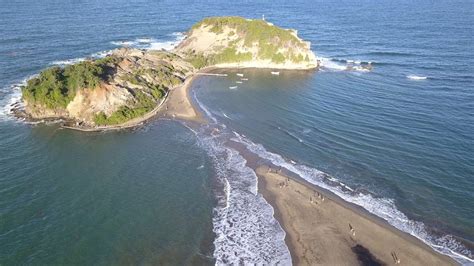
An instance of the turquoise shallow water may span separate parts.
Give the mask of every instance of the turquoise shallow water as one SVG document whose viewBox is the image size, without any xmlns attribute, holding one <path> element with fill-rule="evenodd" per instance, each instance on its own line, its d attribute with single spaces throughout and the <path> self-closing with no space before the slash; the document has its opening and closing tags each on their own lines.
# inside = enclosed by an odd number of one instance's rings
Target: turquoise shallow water
<svg viewBox="0 0 474 266">
<path fill-rule="evenodd" d="M 162 121 L 157 125 L 153 124 L 133 132 L 101 133 L 87 134 L 58 129 L 54 126 L 41 126 L 33 127 L 10 123 L 2 124 L 3 142 L 17 144 L 2 146 L 1 164 L 0 239 L 0 261 L 8 265 L 20 262 L 35 264 L 165 264 L 212 263 L 212 226 L 211 221 L 213 201 L 209 176 L 212 172 L 205 152 L 197 146 L 194 135 L 177 123 Z"/>
<path fill-rule="evenodd" d="M 172 263 L 213 262 L 208 256 L 232 260 L 232 254 L 261 261 L 287 260 L 288 253 L 282 242 L 282 231 L 271 217 L 271 209 L 255 192 L 255 177 L 238 153 L 224 144 L 231 138 L 242 143 L 262 157 L 297 171 L 309 180 L 339 191 L 341 184 L 327 179 L 319 170 L 347 186 L 340 194 L 382 216 L 401 229 L 417 235 L 451 255 L 450 250 L 464 256 L 463 263 L 472 263 L 474 179 L 474 38 L 473 1 L 381 1 L 340 2 L 314 1 L 241 2 L 232 4 L 218 1 L 188 3 L 143 1 L 55 2 L 7 1 L 0 8 L 0 126 L 0 263 L 142 263 L 154 263 L 170 258 Z M 49 65 L 66 63 L 114 48 L 123 43 L 142 48 L 167 47 L 195 22 L 209 15 L 238 15 L 258 18 L 263 14 L 274 24 L 298 29 L 299 35 L 312 42 L 312 49 L 322 58 L 325 68 L 318 72 L 286 72 L 274 77 L 266 71 L 244 71 L 249 80 L 229 91 L 237 79 L 231 70 L 228 78 L 201 78 L 194 85 L 195 98 L 210 115 L 211 127 L 220 127 L 222 134 L 214 138 L 209 136 L 209 128 L 193 128 L 194 132 L 179 123 L 168 121 L 156 121 L 138 130 L 103 134 L 82 134 L 58 129 L 54 126 L 33 126 L 12 120 L 7 114 L 8 104 L 19 95 L 15 85 Z M 374 72 L 341 71 L 350 61 L 373 62 Z M 215 180 L 222 193 L 215 193 Z M 267 253 L 257 250 L 265 245 Z M 214 232 L 218 237 L 214 246 Z"/>
</svg>

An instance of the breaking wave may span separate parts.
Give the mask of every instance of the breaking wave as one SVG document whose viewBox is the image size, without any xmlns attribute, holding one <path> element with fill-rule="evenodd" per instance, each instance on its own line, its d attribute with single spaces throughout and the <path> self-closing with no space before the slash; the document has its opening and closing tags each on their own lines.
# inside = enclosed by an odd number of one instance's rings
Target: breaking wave
<svg viewBox="0 0 474 266">
<path fill-rule="evenodd" d="M 425 80 L 428 78 L 425 76 L 409 75 L 405 76 L 409 79 L 414 80 Z"/>
<path fill-rule="evenodd" d="M 274 210 L 258 192 L 257 176 L 253 169 L 247 166 L 247 161 L 241 156 L 237 150 L 227 147 L 225 143 L 232 135 L 224 124 L 218 124 L 217 120 L 207 108 L 198 99 L 193 91 L 194 99 L 210 120 L 209 124 L 202 126 L 196 133 L 200 147 L 204 148 L 212 159 L 217 180 L 223 186 L 223 191 L 217 196 L 218 204 L 214 210 L 213 221 L 213 230 L 216 235 L 214 255 L 217 265 L 242 264 L 273 265 L 278 264 L 291 265 L 291 256 L 284 240 L 286 234 L 274 217 Z"/>
<path fill-rule="evenodd" d="M 243 144 L 248 150 L 262 158 L 268 160 L 273 164 L 284 168 L 298 175 L 302 178 L 309 182 L 332 192 L 347 201 L 363 207 L 368 211 L 382 218 L 398 229 L 408 233 L 416 237 L 424 242 L 440 253 L 447 255 L 464 264 L 473 263 L 471 251 L 450 235 L 435 236 L 429 232 L 425 225 L 421 222 L 411 220 L 403 213 L 397 209 L 393 199 L 375 197 L 371 194 L 356 191 L 345 184 L 321 171 L 284 158 L 280 155 L 268 151 L 260 144 L 254 143 L 246 137 L 234 132 L 235 137 L 230 140 Z"/>
<path fill-rule="evenodd" d="M 97 59 L 105 57 L 111 54 L 113 52 L 110 50 L 104 50 L 106 51 L 97 52 L 92 54 L 88 57 L 72 58 L 74 59 L 59 60 L 51 62 L 51 65 L 57 65 L 62 66 L 75 64 L 86 60 L 89 59 Z"/>
<path fill-rule="evenodd" d="M 12 109 L 18 105 L 21 105 L 21 86 L 24 86 L 28 80 L 36 76 L 35 74 L 17 83 L 8 86 L 0 91 L 0 120 L 7 120 L 13 118 L 12 113 Z M 132 41 L 113 41 L 112 44 L 119 46 L 128 46 L 142 49 L 159 50 L 163 49 L 168 50 L 172 49 L 181 41 L 186 37 L 182 32 L 174 32 L 169 35 L 173 40 L 162 41 L 152 38 L 138 38 Z M 64 66 L 78 63 L 90 59 L 99 59 L 111 54 L 113 50 L 106 50 L 98 52 L 92 54 L 87 57 L 81 57 L 69 59 L 57 60 L 50 63 L 50 65 Z"/>
<path fill-rule="evenodd" d="M 21 87 L 26 85 L 27 81 L 37 76 L 36 74 L 28 77 L 19 82 L 6 87 L 0 91 L 1 98 L 0 103 L 0 121 L 10 120 L 13 119 L 13 108 L 22 108 L 21 95 Z"/>
<path fill-rule="evenodd" d="M 171 50 L 180 42 L 185 38 L 184 34 L 180 32 L 174 32 L 168 36 L 174 38 L 170 40 L 160 40 L 153 38 L 137 38 L 133 40 L 117 41 L 112 41 L 111 44 L 118 46 L 123 46 L 141 49 L 152 50 Z"/>
<path fill-rule="evenodd" d="M 320 65 L 322 70 L 333 71 L 350 71 L 365 72 L 369 72 L 373 63 L 373 62 L 369 61 L 351 60 L 340 59 L 336 59 L 324 57 L 319 57 L 316 59 L 320 61 Z"/>
<path fill-rule="evenodd" d="M 225 140 L 217 141 L 218 138 L 241 144 L 250 152 L 262 159 L 296 174 L 307 181 L 332 192 L 346 201 L 359 205 L 371 213 L 385 220 L 390 224 L 398 229 L 416 237 L 437 251 L 454 259 L 463 264 L 470 264 L 474 262 L 472 252 L 454 237 L 446 234 L 442 235 L 431 231 L 421 222 L 411 220 L 397 208 L 393 199 L 378 197 L 368 192 L 354 189 L 335 178 L 321 171 L 299 163 L 275 153 L 267 151 L 263 145 L 253 142 L 245 136 L 233 131 L 232 134 L 224 133 L 227 126 L 221 123 L 212 115 L 211 110 L 200 102 L 196 96 L 195 90 L 193 90 L 193 97 L 201 108 L 212 121 L 211 125 L 222 127 L 222 131 L 216 136 L 201 138 L 207 145 L 207 149 L 213 156 L 218 174 L 224 184 L 228 182 L 226 186 L 226 203 L 222 204 L 225 208 L 216 208 L 216 213 L 214 219 L 214 230 L 217 236 L 215 243 L 216 248 L 215 255 L 219 265 L 237 261 L 242 248 L 241 243 L 248 249 L 251 243 L 261 245 L 260 240 L 245 240 L 238 238 L 236 243 L 234 238 L 237 230 L 251 230 L 247 227 L 234 227 L 234 222 L 244 223 L 244 219 L 249 219 L 253 222 L 263 223 L 267 222 L 276 223 L 275 219 L 268 212 L 267 221 L 257 219 L 256 217 L 252 218 L 253 212 L 245 196 L 252 195 L 252 199 L 260 202 L 262 208 L 272 208 L 262 199 L 256 200 L 257 196 L 256 191 L 256 176 L 252 169 L 245 165 L 245 159 L 235 150 L 224 146 Z M 283 238 L 277 229 L 266 233 L 277 235 Z M 253 231 L 240 237 L 257 237 Z M 290 132 L 286 132 L 292 138 L 300 139 Z M 260 226 L 254 225 L 251 229 L 260 230 Z M 263 259 L 250 262 L 267 262 L 268 260 Z M 231 238 L 226 238 L 230 232 Z M 243 253 L 245 257 L 250 253 Z M 262 259 L 266 255 L 260 254 Z M 286 258 L 279 255 L 279 259 Z M 280 246 L 279 250 L 284 250 Z"/>
<path fill-rule="evenodd" d="M 209 134 L 202 131 L 198 134 L 199 143 L 208 153 L 212 159 L 218 182 L 222 184 L 223 190 L 218 206 L 214 209 L 213 224 L 213 230 L 216 235 L 214 255 L 217 265 L 240 264 L 280 264 L 287 265 L 291 264 L 291 257 L 287 246 L 284 241 L 285 233 L 274 217 L 274 210 L 257 191 L 257 176 L 253 169 L 246 166 L 247 161 L 235 150 L 226 146 L 223 142 L 226 138 L 225 128 L 221 128 L 219 135 Z"/>
<path fill-rule="evenodd" d="M 61 60 L 54 61 L 50 64 L 55 65 L 69 65 L 78 63 L 83 61 L 87 59 L 85 58 L 73 58 L 75 59 L 71 59 Z"/>
</svg>

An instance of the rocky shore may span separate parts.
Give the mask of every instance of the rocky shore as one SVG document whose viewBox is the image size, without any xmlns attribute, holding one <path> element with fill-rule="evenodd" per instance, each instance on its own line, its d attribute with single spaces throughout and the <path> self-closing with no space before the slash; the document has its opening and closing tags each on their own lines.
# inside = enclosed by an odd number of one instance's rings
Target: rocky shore
<svg viewBox="0 0 474 266">
<path fill-rule="evenodd" d="M 142 123 L 159 113 L 186 119 L 195 119 L 199 116 L 190 104 L 176 104 L 176 97 L 179 103 L 187 101 L 185 96 L 187 87 L 192 81 L 196 73 L 209 71 L 216 68 L 258 68 L 281 69 L 317 69 L 318 62 L 308 43 L 298 37 L 295 30 L 282 29 L 262 20 L 253 20 L 236 17 L 207 18 L 193 26 L 188 32 L 185 39 L 171 51 L 143 50 L 127 48 L 121 48 L 113 51 L 104 58 L 96 60 L 87 60 L 64 68 L 54 67 L 42 71 L 39 76 L 31 79 L 23 89 L 22 104 L 14 107 L 13 114 L 18 117 L 30 121 L 47 121 L 61 119 L 63 127 L 85 131 L 99 131 L 133 127 Z"/>
</svg>

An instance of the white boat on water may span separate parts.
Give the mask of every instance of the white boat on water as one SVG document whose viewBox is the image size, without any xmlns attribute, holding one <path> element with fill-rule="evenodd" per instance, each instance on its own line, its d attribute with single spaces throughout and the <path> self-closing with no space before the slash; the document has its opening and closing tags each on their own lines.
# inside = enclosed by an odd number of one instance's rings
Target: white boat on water
<svg viewBox="0 0 474 266">
<path fill-rule="evenodd" d="M 236 81 L 237 84 L 242 84 L 244 82 L 240 81 Z"/>
<path fill-rule="evenodd" d="M 241 73 L 237 73 L 236 75 L 240 77 L 243 77 L 245 75 Z"/>
<path fill-rule="evenodd" d="M 228 88 L 232 90 L 233 89 L 237 89 L 238 86 L 231 86 Z"/>
<path fill-rule="evenodd" d="M 242 81 L 248 81 L 248 78 L 241 78 Z"/>
<path fill-rule="evenodd" d="M 272 71 L 271 74 L 274 75 L 279 75 L 280 73 L 281 72 L 276 72 Z"/>
</svg>

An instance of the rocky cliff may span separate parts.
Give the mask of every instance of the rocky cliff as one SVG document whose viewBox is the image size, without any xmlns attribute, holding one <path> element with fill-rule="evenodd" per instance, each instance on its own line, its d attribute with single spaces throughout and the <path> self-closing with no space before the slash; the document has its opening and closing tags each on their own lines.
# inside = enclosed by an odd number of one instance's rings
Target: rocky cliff
<svg viewBox="0 0 474 266">
<path fill-rule="evenodd" d="M 295 30 L 282 29 L 262 20 L 252 20 L 239 17 L 214 17 L 207 18 L 196 24 L 190 29 L 185 39 L 172 51 L 158 51 L 123 48 L 114 51 L 106 57 L 98 60 L 89 60 L 64 67 L 54 67 L 44 70 L 36 77 L 28 81 L 27 85 L 22 89 L 24 106 L 24 112 L 28 118 L 38 119 L 49 118 L 64 118 L 81 127 L 90 128 L 119 125 L 132 121 L 137 121 L 155 111 L 164 102 L 169 91 L 181 85 L 187 77 L 191 76 L 199 69 L 210 66 L 221 67 L 248 67 L 294 69 L 311 69 L 317 67 L 316 57 L 310 49 L 310 44 L 300 39 Z"/>
<path fill-rule="evenodd" d="M 297 36 L 296 30 L 284 29 L 276 26 L 264 20 L 256 19 L 247 19 L 239 17 L 212 17 L 205 19 L 194 25 L 188 33 L 186 39 L 182 41 L 176 49 L 176 52 L 190 59 L 196 67 L 201 67 L 210 65 L 234 67 L 247 67 L 301 69 L 309 69 L 317 67 L 317 62 L 315 54 L 310 49 L 310 43 L 304 41 Z"/>
<path fill-rule="evenodd" d="M 119 124 L 131 119 L 149 112 L 161 102 L 169 90 L 182 84 L 185 78 L 195 70 L 190 64 L 174 54 L 163 51 L 143 51 L 135 49 L 122 48 L 114 51 L 111 55 L 99 60 L 83 62 L 63 68 L 55 67 L 45 70 L 37 77 L 29 81 L 27 85 L 23 90 L 23 97 L 26 113 L 32 118 L 38 119 L 59 117 L 78 121 L 85 126 L 90 125 L 110 125 Z"/>
</svg>

